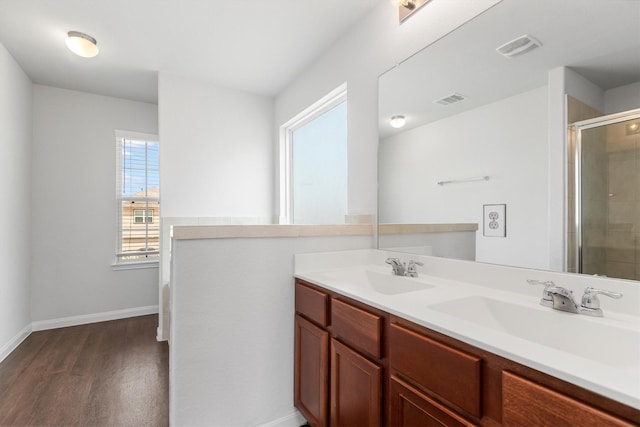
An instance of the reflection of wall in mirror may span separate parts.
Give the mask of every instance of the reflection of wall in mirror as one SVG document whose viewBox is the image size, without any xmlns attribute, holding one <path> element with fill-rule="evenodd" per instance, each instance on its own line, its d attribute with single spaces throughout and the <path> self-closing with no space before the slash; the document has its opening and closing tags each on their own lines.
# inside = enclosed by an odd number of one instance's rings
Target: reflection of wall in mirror
<svg viewBox="0 0 640 427">
<path fill-rule="evenodd" d="M 404 132 L 381 141 L 379 151 L 379 202 L 381 223 L 482 223 L 484 204 L 507 203 L 510 210 L 509 237 L 505 239 L 484 238 L 481 230 L 476 239 L 476 261 L 548 269 L 547 232 L 547 172 L 547 90 L 545 86 L 473 110 Z M 489 175 L 491 180 L 443 186 L 436 185 L 437 181 L 461 179 Z"/>
<path fill-rule="evenodd" d="M 378 230 L 379 248 L 401 252 L 473 261 L 476 261 L 476 232 L 479 224 L 440 224 L 395 224 L 387 223 L 379 225 Z"/>
<path fill-rule="evenodd" d="M 506 239 L 499 241 L 478 236 L 476 240 L 476 261 L 544 269 L 549 269 L 548 175 L 549 169 L 547 86 L 518 95 L 381 140 L 379 151 L 379 223 L 482 223 L 482 204 L 507 203 L 510 207 L 509 235 Z M 567 93 L 602 110 L 622 111 L 637 102 L 636 94 L 640 94 L 640 83 L 604 91 L 567 68 L 565 79 Z M 492 180 L 485 182 L 473 182 L 442 187 L 436 185 L 436 181 L 465 178 L 490 175 Z"/>
</svg>

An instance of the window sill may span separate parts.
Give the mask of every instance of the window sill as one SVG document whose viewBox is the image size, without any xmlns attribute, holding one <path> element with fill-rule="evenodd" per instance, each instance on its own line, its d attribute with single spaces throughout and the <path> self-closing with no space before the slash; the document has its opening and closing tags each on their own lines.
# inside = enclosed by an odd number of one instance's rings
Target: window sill
<svg viewBox="0 0 640 427">
<path fill-rule="evenodd" d="M 159 260 L 155 260 L 151 261 L 132 262 L 126 263 L 116 263 L 112 264 L 112 271 L 127 270 L 142 269 L 155 268 L 159 268 Z"/>
</svg>

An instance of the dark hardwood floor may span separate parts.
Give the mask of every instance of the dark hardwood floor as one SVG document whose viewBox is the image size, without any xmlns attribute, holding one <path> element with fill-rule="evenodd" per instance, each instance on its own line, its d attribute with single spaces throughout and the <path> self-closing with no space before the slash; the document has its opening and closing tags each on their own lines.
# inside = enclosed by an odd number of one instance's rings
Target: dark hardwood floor
<svg viewBox="0 0 640 427">
<path fill-rule="evenodd" d="M 0 426 L 168 426 L 168 347 L 166 342 L 158 343 L 156 339 L 157 315 L 152 315 L 32 333 L 25 341 L 0 364 Z"/>
</svg>

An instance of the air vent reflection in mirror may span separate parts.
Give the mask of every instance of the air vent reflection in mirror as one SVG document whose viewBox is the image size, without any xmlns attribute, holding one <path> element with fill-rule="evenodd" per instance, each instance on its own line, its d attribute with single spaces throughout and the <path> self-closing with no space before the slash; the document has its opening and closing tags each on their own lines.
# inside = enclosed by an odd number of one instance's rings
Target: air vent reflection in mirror
<svg viewBox="0 0 640 427">
<path fill-rule="evenodd" d="M 453 93 L 449 95 L 437 100 L 433 101 L 435 103 L 442 105 L 449 105 L 455 103 L 460 102 L 468 98 L 465 97 L 465 96 L 458 93 Z"/>
</svg>

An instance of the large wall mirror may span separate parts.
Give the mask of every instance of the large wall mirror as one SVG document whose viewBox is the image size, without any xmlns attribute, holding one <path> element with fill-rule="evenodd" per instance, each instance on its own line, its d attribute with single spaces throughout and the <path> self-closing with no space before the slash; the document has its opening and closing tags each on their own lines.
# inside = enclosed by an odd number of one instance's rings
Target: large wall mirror
<svg viewBox="0 0 640 427">
<path fill-rule="evenodd" d="M 640 131 L 640 34 L 640 1 L 621 0 L 504 0 L 379 77 L 379 179 L 378 248 L 529 268 L 563 270 L 640 280 Z M 571 125 L 613 114 L 616 130 L 601 129 L 593 133 L 602 135 L 596 153 L 575 158 L 575 138 L 563 130 Z M 580 270 L 580 263 L 590 257 L 606 261 L 600 270 Z M 550 265 L 550 253 L 555 250 L 563 253 L 562 267 Z M 586 179 L 578 173 L 597 163 L 599 169 Z M 403 116 L 405 124 L 397 129 L 390 124 L 393 116 Z M 553 121 L 562 125 L 560 137 L 552 134 Z M 586 203 L 590 197 L 604 200 L 600 205 Z M 561 174 L 554 174 L 553 166 L 561 163 Z M 550 195 L 550 191 L 561 194 L 560 203 Z M 501 48 L 514 56 L 507 57 L 497 51 Z"/>
</svg>

